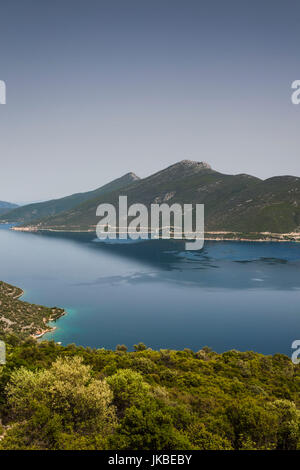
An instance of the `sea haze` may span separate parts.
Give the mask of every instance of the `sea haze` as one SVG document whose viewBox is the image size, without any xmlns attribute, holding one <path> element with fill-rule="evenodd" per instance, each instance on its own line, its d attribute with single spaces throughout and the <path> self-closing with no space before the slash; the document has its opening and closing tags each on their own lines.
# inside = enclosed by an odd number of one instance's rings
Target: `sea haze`
<svg viewBox="0 0 300 470">
<path fill-rule="evenodd" d="M 0 280 L 19 286 L 25 290 L 24 300 L 49 306 L 64 307 L 69 313 L 57 321 L 55 332 L 45 335 L 43 339 L 53 339 L 64 344 L 72 343 L 99 348 L 114 348 L 118 344 L 126 344 L 131 350 L 134 343 L 141 341 L 153 349 L 168 348 L 178 349 L 189 348 L 197 350 L 206 345 L 219 352 L 231 349 L 252 350 L 267 354 L 279 352 L 290 355 L 292 341 L 300 338 L 300 244 L 286 243 L 206 242 L 203 250 L 199 252 L 185 252 L 183 243 L 172 241 L 146 241 L 138 243 L 108 243 L 96 241 L 93 234 L 66 234 L 50 233 L 36 234 L 10 231 L 8 225 L 2 225 L 0 231 L 1 255 Z"/>
</svg>

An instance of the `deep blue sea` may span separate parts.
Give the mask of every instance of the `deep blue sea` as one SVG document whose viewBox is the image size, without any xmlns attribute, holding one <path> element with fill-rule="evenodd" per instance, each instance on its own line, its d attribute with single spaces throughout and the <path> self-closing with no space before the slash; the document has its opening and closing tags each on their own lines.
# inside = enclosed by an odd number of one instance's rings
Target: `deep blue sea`
<svg viewBox="0 0 300 470">
<path fill-rule="evenodd" d="M 57 321 L 55 332 L 45 335 L 43 339 L 53 339 L 65 345 L 69 343 L 100 348 L 114 348 L 118 344 L 126 344 L 131 350 L 134 344 L 141 341 L 153 349 L 171 348 L 176 349 L 190 348 L 197 351 L 206 344 L 219 353 L 231 349 L 252 350 L 267 354 L 279 352 L 291 355 L 291 343 L 296 339 L 300 339 L 300 244 L 293 243 L 223 242 L 206 242 L 203 250 L 196 252 L 186 252 L 182 242 L 156 240 L 133 243 L 108 243 L 96 241 L 93 234 L 63 234 L 51 233 L 35 234 L 10 231 L 8 226 L 0 226 L 0 279 L 23 288 L 25 292 L 23 300 L 46 305 L 63 307 L 69 313 Z"/>
</svg>

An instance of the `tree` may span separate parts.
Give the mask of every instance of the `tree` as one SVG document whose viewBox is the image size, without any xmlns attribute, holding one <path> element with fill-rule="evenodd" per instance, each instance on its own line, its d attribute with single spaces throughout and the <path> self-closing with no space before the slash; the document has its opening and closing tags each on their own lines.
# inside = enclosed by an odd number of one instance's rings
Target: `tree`
<svg viewBox="0 0 300 470">
<path fill-rule="evenodd" d="M 141 351 L 143 351 L 147 349 L 146 345 L 144 343 L 140 342 L 139 343 L 134 345 L 134 348 L 136 352 Z"/>
<path fill-rule="evenodd" d="M 208 431 L 203 423 L 197 422 L 199 423 L 194 423 L 189 427 L 188 431 L 188 435 L 192 444 L 196 450 L 231 450 L 232 448 L 231 444 L 227 439 L 222 437 L 215 433 L 212 433 Z"/>
<path fill-rule="evenodd" d="M 110 447 L 114 449 L 133 450 L 181 450 L 191 449 L 191 444 L 186 436 L 178 431 L 173 425 L 171 417 L 162 410 L 158 409 L 153 400 L 147 404 L 142 404 L 139 408 L 132 406 L 126 409 L 124 417 L 120 423 L 115 434 L 110 438 Z"/>
<path fill-rule="evenodd" d="M 300 411 L 296 407 L 294 403 L 288 400 L 277 400 L 270 405 L 270 409 L 275 411 L 278 416 L 277 446 L 277 450 L 297 450 L 298 446 L 300 443 Z"/>
<path fill-rule="evenodd" d="M 114 398 L 113 402 L 117 410 L 118 416 L 123 416 L 126 408 L 127 408 L 133 405 L 140 405 L 147 400 L 147 395 L 149 395 L 150 387 L 147 383 L 145 383 L 141 374 L 129 369 L 122 369 L 107 379 L 107 381 L 113 392 Z"/>
<path fill-rule="evenodd" d="M 22 421 L 23 425 L 16 428 L 16 433 L 20 436 L 24 427 L 28 430 L 37 430 L 31 434 L 33 442 L 27 444 L 36 446 L 39 441 L 42 447 L 55 448 L 59 445 L 60 436 L 64 433 L 76 433 L 87 436 L 100 433 L 105 436 L 112 432 L 116 424 L 115 410 L 112 404 L 113 396 L 109 386 L 105 380 L 97 380 L 92 377 L 90 366 L 84 365 L 81 358 L 77 356 L 71 359 L 57 359 L 48 370 L 43 370 L 35 372 L 28 370 L 23 367 L 13 372 L 10 382 L 7 386 L 7 403 L 11 413 L 15 420 Z"/>
</svg>

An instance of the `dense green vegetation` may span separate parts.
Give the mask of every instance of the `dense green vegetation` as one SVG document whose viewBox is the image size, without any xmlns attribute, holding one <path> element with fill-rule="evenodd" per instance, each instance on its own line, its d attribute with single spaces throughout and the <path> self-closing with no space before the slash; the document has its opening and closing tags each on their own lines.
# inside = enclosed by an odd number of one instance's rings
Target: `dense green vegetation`
<svg viewBox="0 0 300 470">
<path fill-rule="evenodd" d="M 229 351 L 220 355 L 205 347 L 196 353 L 189 350 L 179 351 L 167 350 L 153 351 L 142 344 L 136 345 L 134 352 L 127 352 L 126 346 L 118 346 L 115 351 L 77 347 L 73 345 L 63 347 L 53 342 L 38 343 L 32 339 L 23 342 L 12 336 L 7 339 L 7 364 L 0 369 L 0 414 L 2 425 L 0 449 L 161 449 L 300 449 L 300 367 L 292 364 L 289 358 L 283 355 L 265 356 L 252 352 Z"/>
<path fill-rule="evenodd" d="M 274 177 L 264 181 L 246 174 L 232 175 L 226 175 L 213 170 L 205 163 L 192 162 L 185 160 L 146 178 L 118 187 L 111 182 L 104 191 L 84 193 L 84 198 L 76 200 L 72 197 L 46 203 L 41 206 L 36 204 L 15 210 L 0 220 L 7 220 L 24 222 L 31 227 L 33 221 L 35 226 L 44 229 L 65 230 L 94 230 L 99 219 L 96 215 L 96 208 L 101 203 L 110 203 L 117 206 L 119 195 L 128 195 L 128 205 L 135 203 L 142 203 L 148 207 L 153 203 L 205 204 L 205 231 L 244 232 L 248 239 L 251 233 L 266 232 L 281 233 L 300 232 L 300 178 L 290 176 Z M 65 202 L 71 203 L 71 207 L 66 206 Z M 59 210 L 53 207 L 58 204 Z M 16 218 L 19 213 L 20 217 Z"/>
<path fill-rule="evenodd" d="M 0 339 L 6 334 L 12 333 L 24 339 L 30 335 L 40 335 L 45 331 L 51 329 L 47 326 L 47 322 L 55 320 L 64 314 L 64 310 L 56 307 L 50 308 L 22 301 L 17 299 L 23 294 L 23 290 L 19 288 L 0 281 Z"/>
<path fill-rule="evenodd" d="M 7 348 L 7 363 L 0 367 L 0 449 L 138 449 L 161 450 L 206 449 L 300 449 L 300 366 L 294 365 L 289 358 L 283 355 L 266 356 L 252 352 L 229 351 L 219 355 L 206 347 L 195 353 L 188 349 L 181 351 L 165 350 L 153 351 L 141 343 L 134 346 L 134 352 L 128 352 L 125 345 L 117 346 L 116 351 L 86 348 L 71 345 L 64 347 L 52 342 L 38 342 L 32 336 L 44 329 L 47 321 L 61 315 L 64 311 L 31 304 L 17 300 L 23 290 L 0 281 L 0 339 L 5 340 Z"/>
</svg>

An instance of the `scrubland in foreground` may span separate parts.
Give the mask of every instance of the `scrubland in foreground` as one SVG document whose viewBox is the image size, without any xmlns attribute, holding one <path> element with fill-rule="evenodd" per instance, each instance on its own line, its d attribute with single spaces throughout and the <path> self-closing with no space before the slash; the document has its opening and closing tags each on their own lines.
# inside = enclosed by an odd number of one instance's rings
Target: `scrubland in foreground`
<svg viewBox="0 0 300 470">
<path fill-rule="evenodd" d="M 252 352 L 239 352 L 234 350 L 218 354 L 205 347 L 196 353 L 188 349 L 182 351 L 166 350 L 155 351 L 148 349 L 141 343 L 135 346 L 135 352 L 128 352 L 126 346 L 118 346 L 116 351 L 78 347 L 74 345 L 64 347 L 52 342 L 37 343 L 33 338 L 23 341 L 15 337 L 6 338 L 7 348 L 7 364 L 0 367 L 0 449 L 115 449 L 148 450 L 215 449 L 278 449 L 291 450 L 300 448 L 300 414 L 299 409 L 300 367 L 293 364 L 289 358 L 281 354 L 266 356 Z"/>
</svg>

